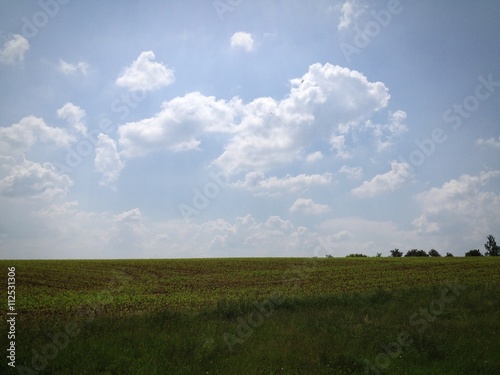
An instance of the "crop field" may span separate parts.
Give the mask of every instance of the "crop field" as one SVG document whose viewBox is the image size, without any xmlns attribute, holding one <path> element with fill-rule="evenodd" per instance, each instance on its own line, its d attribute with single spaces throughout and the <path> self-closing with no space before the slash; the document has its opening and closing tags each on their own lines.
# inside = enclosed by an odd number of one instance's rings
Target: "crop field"
<svg viewBox="0 0 500 375">
<path fill-rule="evenodd" d="M 7 374 L 500 374 L 500 260 L 494 257 L 458 258 L 277 258 L 158 260 L 65 260 L 0 261 L 7 280 L 7 267 L 15 267 L 16 322 L 15 327 L 16 368 L 9 366 L 5 355 L 0 365 L 0 373 Z M 2 347 L 5 354 L 9 348 L 7 319 L 1 319 Z M 4 304 L 7 314 L 7 297 Z"/>
</svg>

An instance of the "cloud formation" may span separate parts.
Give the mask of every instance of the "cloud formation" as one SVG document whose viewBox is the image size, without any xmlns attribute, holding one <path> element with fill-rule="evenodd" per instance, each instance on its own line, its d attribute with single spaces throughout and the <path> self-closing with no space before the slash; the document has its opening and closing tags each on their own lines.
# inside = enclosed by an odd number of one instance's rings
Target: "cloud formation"
<svg viewBox="0 0 500 375">
<path fill-rule="evenodd" d="M 64 197 L 73 183 L 71 179 L 67 176 L 58 174 L 55 168 L 52 164 L 47 162 L 42 164 L 23 159 L 16 161 L 12 157 L 9 164 L 2 164 L 1 172 L 6 176 L 0 179 L 0 194 L 8 198 L 29 199 L 36 199 L 51 200 L 55 198 Z"/>
<path fill-rule="evenodd" d="M 391 170 L 383 174 L 378 174 L 370 180 L 364 181 L 362 185 L 351 190 L 354 195 L 363 198 L 370 198 L 385 193 L 394 191 L 400 188 L 412 178 L 409 164 L 403 162 L 391 161 Z"/>
<path fill-rule="evenodd" d="M 140 90 L 147 91 L 155 90 L 172 84 L 175 80 L 174 71 L 163 64 L 155 61 L 155 54 L 151 51 L 146 51 L 141 53 L 135 61 L 128 67 L 124 71 L 116 80 L 116 85 L 127 88 L 130 91 L 136 91 Z"/>
<path fill-rule="evenodd" d="M 124 163 L 122 162 L 119 154 L 118 154 L 115 141 L 105 134 L 101 133 L 98 137 L 98 142 L 95 151 L 95 155 L 94 166 L 96 171 L 102 174 L 100 185 L 108 187 L 113 187 L 113 184 L 117 181 L 120 174 L 124 167 Z"/>
<path fill-rule="evenodd" d="M 72 64 L 67 62 L 60 58 L 58 66 L 59 71 L 66 75 L 71 75 L 79 73 L 83 75 L 87 75 L 89 67 L 89 64 L 85 62 L 79 62 L 75 64 Z"/>
<path fill-rule="evenodd" d="M 13 65 L 22 62 L 24 59 L 25 53 L 29 50 L 30 46 L 28 40 L 23 36 L 18 34 L 14 34 L 10 39 L 5 42 L 4 46 L 0 50 L 0 63 Z"/>
<path fill-rule="evenodd" d="M 230 42 L 231 42 L 231 47 L 236 48 L 240 48 L 248 52 L 252 51 L 254 48 L 254 41 L 253 37 L 251 33 L 243 32 L 237 32 L 232 35 Z"/>
<path fill-rule="evenodd" d="M 315 203 L 312 199 L 298 198 L 292 205 L 289 210 L 290 212 L 295 213 L 302 213 L 308 215 L 318 215 L 330 212 L 331 210 L 328 205 Z"/>
</svg>

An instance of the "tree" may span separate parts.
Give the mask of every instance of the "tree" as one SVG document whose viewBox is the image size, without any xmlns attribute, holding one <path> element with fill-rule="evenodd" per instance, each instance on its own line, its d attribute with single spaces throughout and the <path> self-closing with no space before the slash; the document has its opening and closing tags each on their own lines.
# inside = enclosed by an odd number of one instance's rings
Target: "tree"
<svg viewBox="0 0 500 375">
<path fill-rule="evenodd" d="M 355 253 L 356 254 L 350 254 L 345 257 L 367 257 L 367 255 Z"/>
<path fill-rule="evenodd" d="M 403 253 L 399 251 L 400 250 L 396 248 L 396 249 L 390 251 L 391 255 L 391 257 L 402 257 Z"/>
<path fill-rule="evenodd" d="M 427 257 L 429 256 L 424 250 L 412 249 L 405 254 L 405 257 Z"/>
<path fill-rule="evenodd" d="M 496 245 L 495 237 L 491 235 L 487 235 L 487 242 L 484 246 L 486 250 L 485 255 L 488 256 L 500 256 L 500 247 Z"/>
<path fill-rule="evenodd" d="M 382 253 L 378 252 L 376 255 L 376 257 L 382 257 Z"/>
<path fill-rule="evenodd" d="M 475 249 L 471 250 L 465 253 L 465 256 L 483 256 L 479 249 Z"/>
<path fill-rule="evenodd" d="M 446 257 L 454 257 L 454 255 L 452 253 L 448 252 L 446 253 Z"/>
<path fill-rule="evenodd" d="M 441 255 L 437 250 L 433 249 L 431 249 L 428 253 L 429 256 L 434 257 L 441 257 Z"/>
</svg>

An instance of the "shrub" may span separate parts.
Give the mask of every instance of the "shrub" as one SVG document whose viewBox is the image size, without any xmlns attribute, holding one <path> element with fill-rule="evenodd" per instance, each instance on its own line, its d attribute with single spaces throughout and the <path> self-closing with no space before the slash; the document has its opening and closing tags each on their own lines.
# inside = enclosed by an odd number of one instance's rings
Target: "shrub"
<svg viewBox="0 0 500 375">
<path fill-rule="evenodd" d="M 479 249 L 475 249 L 471 250 L 465 253 L 465 256 L 483 256 L 483 255 L 480 251 Z"/>
<path fill-rule="evenodd" d="M 414 256 L 415 257 L 419 256 L 420 257 L 427 257 L 429 256 L 424 250 L 412 249 L 405 254 L 405 257 L 410 257 Z"/>
<path fill-rule="evenodd" d="M 434 257 L 441 257 L 441 255 L 437 250 L 433 249 L 431 249 L 428 253 L 429 256 Z"/>
<path fill-rule="evenodd" d="M 391 257 L 402 257 L 403 253 L 396 248 L 396 249 L 390 251 L 391 255 Z"/>
<path fill-rule="evenodd" d="M 367 255 L 355 253 L 356 254 L 350 254 L 345 257 L 367 257 Z"/>
</svg>

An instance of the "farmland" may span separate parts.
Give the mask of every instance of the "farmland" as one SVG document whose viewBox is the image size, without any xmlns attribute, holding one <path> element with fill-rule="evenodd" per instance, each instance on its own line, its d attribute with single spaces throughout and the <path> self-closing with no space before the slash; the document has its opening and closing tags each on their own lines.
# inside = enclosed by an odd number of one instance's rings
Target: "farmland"
<svg viewBox="0 0 500 375">
<path fill-rule="evenodd" d="M 24 366 L 26 373 L 69 374 L 234 374 L 238 373 L 273 374 L 354 374 L 361 373 L 401 374 L 408 373 L 443 374 L 500 373 L 499 345 L 500 325 L 500 261 L 495 258 L 332 258 L 271 258 L 156 260 L 70 260 L 0 261 L 7 276 L 7 267 L 16 267 L 17 347 L 17 364 Z M 5 359 L 0 365 L 2 373 L 19 373 L 7 366 Z M 8 348 L 6 334 L 2 334 L 2 347 Z M 3 321 L 2 332 L 7 332 Z"/>
</svg>

